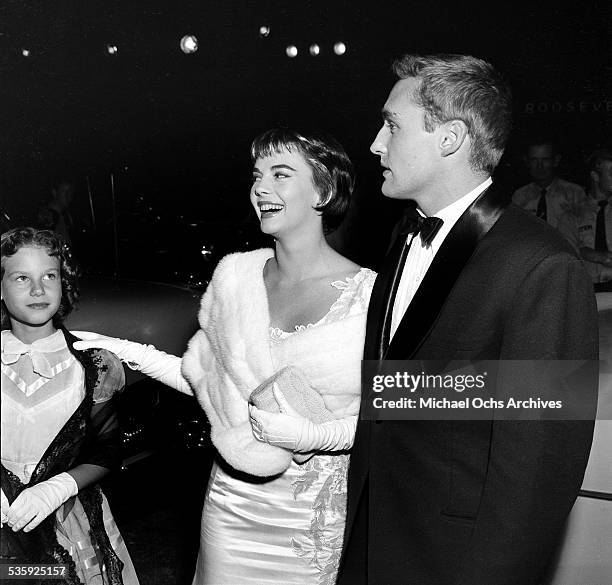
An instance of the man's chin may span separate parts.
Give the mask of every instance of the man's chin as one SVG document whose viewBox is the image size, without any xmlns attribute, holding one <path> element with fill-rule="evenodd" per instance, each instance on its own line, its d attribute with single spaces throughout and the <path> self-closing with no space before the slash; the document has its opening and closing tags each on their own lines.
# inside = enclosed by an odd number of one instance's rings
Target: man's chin
<svg viewBox="0 0 612 585">
<path fill-rule="evenodd" d="M 553 181 L 555 177 L 547 174 L 545 175 L 532 175 L 532 181 L 534 182 L 548 185 L 549 184 Z"/>
<path fill-rule="evenodd" d="M 384 196 L 391 199 L 408 199 L 412 197 L 401 190 L 394 189 L 390 184 L 389 186 L 385 181 L 381 187 L 381 191 Z"/>
</svg>

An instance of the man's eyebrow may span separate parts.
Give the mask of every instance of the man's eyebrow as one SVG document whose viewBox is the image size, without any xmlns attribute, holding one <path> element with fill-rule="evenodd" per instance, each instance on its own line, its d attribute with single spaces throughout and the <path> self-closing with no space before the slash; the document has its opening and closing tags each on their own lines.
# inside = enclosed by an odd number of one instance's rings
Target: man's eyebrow
<svg viewBox="0 0 612 585">
<path fill-rule="evenodd" d="M 396 113 L 391 111 L 387 109 L 382 109 L 381 113 L 383 120 L 396 120 L 398 116 L 397 115 Z"/>
</svg>

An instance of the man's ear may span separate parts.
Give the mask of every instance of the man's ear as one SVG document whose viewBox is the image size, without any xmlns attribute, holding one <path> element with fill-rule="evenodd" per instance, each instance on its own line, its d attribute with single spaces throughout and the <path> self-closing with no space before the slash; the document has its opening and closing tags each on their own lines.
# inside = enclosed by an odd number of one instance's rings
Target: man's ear
<svg viewBox="0 0 612 585">
<path fill-rule="evenodd" d="M 595 170 L 591 170 L 590 173 L 590 178 L 594 185 L 599 185 L 599 179 L 600 179 L 599 175 Z"/>
<path fill-rule="evenodd" d="M 468 135 L 468 130 L 466 124 L 460 120 L 452 120 L 441 125 L 440 146 L 441 155 L 444 157 L 454 154 L 459 150 L 465 141 Z"/>
<path fill-rule="evenodd" d="M 557 154 L 555 155 L 554 156 L 554 167 L 557 167 L 559 164 L 561 160 L 561 155 Z"/>
</svg>

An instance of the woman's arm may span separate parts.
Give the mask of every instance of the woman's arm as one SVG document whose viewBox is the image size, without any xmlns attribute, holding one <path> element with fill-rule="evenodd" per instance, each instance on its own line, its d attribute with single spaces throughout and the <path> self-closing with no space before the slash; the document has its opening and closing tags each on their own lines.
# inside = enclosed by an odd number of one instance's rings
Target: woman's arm
<svg viewBox="0 0 612 585">
<path fill-rule="evenodd" d="M 193 392 L 188 382 L 181 374 L 181 358 L 156 349 L 153 345 L 147 345 L 123 339 L 113 338 L 90 332 L 74 331 L 74 335 L 82 339 L 74 344 L 75 350 L 85 350 L 95 348 L 105 349 L 113 353 L 133 370 L 139 371 L 152 378 L 180 392 L 193 396 Z"/>
<path fill-rule="evenodd" d="M 273 413 L 262 410 L 252 405 L 249 406 L 251 423 L 254 435 L 258 440 L 299 453 L 306 453 L 314 451 L 338 451 L 350 449 L 353 445 L 358 415 L 351 416 L 322 423 L 314 423 L 298 414 L 287 401 L 275 383 L 273 393 L 281 409 L 281 413 Z"/>
</svg>

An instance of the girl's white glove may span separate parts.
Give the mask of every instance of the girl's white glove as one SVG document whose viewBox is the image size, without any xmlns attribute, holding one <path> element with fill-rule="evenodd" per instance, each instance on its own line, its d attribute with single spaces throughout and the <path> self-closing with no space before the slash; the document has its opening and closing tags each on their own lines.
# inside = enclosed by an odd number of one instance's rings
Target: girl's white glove
<svg viewBox="0 0 612 585">
<path fill-rule="evenodd" d="M 158 350 L 152 345 L 147 345 L 123 339 L 110 337 L 95 333 L 82 331 L 73 331 L 72 333 L 83 340 L 74 343 L 75 349 L 80 350 L 95 348 L 105 349 L 113 353 L 133 370 L 138 371 L 168 386 L 185 394 L 194 396 L 190 386 L 181 373 L 181 358 Z"/>
<path fill-rule="evenodd" d="M 23 528 L 24 532 L 28 532 L 35 528 L 46 518 L 56 510 L 71 497 L 78 493 L 78 487 L 76 482 L 70 474 L 64 472 L 31 487 L 24 489 L 10 506 L 7 513 L 7 522 L 15 533 Z"/>
<path fill-rule="evenodd" d="M 7 515 L 9 507 L 8 499 L 2 489 L 0 489 L 1 494 L 0 497 L 0 514 L 1 518 L 0 527 L 7 523 L 7 519 L 8 519 Z"/>
<path fill-rule="evenodd" d="M 260 441 L 296 452 L 303 453 L 314 451 L 336 451 L 350 449 L 354 440 L 357 421 L 357 415 L 317 424 L 303 417 L 293 409 L 275 383 L 273 387 L 274 396 L 279 405 L 281 413 L 272 413 L 259 409 L 253 405 L 249 405 L 250 419 L 254 436 Z"/>
</svg>

